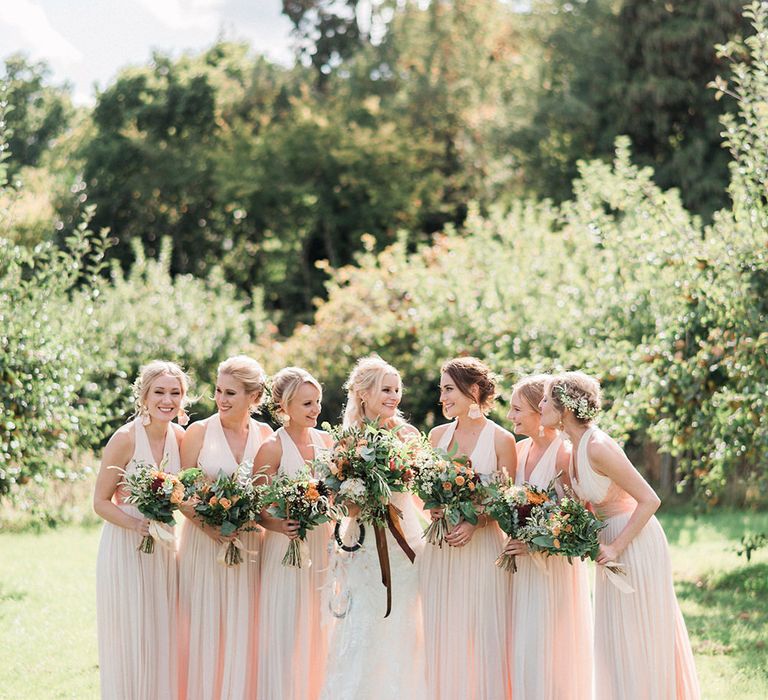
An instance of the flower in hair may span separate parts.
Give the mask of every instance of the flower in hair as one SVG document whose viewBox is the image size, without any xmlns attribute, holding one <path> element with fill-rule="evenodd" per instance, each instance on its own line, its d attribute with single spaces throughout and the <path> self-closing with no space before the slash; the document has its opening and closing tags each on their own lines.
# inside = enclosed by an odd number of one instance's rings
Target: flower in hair
<svg viewBox="0 0 768 700">
<path fill-rule="evenodd" d="M 596 417 L 600 410 L 597 406 L 591 404 L 587 396 L 583 395 L 578 398 L 568 393 L 567 388 L 563 385 L 559 384 L 554 386 L 553 390 L 562 405 L 573 413 L 577 419 L 587 421 L 592 420 Z"/>
</svg>

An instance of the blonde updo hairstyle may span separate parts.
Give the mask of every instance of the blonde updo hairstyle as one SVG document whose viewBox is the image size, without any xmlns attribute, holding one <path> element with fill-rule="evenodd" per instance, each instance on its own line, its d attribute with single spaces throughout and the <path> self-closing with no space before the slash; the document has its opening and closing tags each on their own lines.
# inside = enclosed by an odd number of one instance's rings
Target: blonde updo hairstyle
<svg viewBox="0 0 768 700">
<path fill-rule="evenodd" d="M 483 413 L 489 413 L 496 397 L 496 380 L 488 366 L 478 358 L 472 357 L 458 357 L 445 362 L 441 368 L 441 372 L 449 375 L 455 384 L 457 389 L 465 396 L 478 404 Z M 472 392 L 472 387 L 477 386 L 477 398 Z"/>
<path fill-rule="evenodd" d="M 359 359 L 344 385 L 347 395 L 347 401 L 344 412 L 343 425 L 346 428 L 362 424 L 365 417 L 363 394 L 380 392 L 386 376 L 392 374 L 396 376 L 400 387 L 403 387 L 400 373 L 393 367 L 376 354 L 367 357 Z M 405 422 L 399 410 L 395 413 L 395 423 L 401 423 Z"/>
<path fill-rule="evenodd" d="M 581 423 L 586 424 L 590 422 L 601 409 L 602 401 L 602 394 L 599 381 L 595 378 L 580 371 L 563 372 L 549 379 L 547 385 L 547 390 L 556 409 L 561 413 L 571 410 L 575 419 Z M 567 401 L 577 406 L 576 410 L 565 405 L 563 395 L 567 396 Z"/>
<path fill-rule="evenodd" d="M 226 359 L 218 365 L 217 374 L 226 374 L 241 383 L 246 394 L 256 394 L 256 399 L 250 406 L 250 412 L 257 412 L 264 401 L 267 376 L 259 362 L 247 355 L 237 355 Z"/>
<path fill-rule="evenodd" d="M 512 388 L 512 395 L 518 392 L 532 410 L 539 414 L 541 413 L 540 404 L 543 398 L 547 384 L 551 377 L 545 374 L 537 374 L 525 377 L 516 382 Z"/>
<path fill-rule="evenodd" d="M 272 402 L 274 405 L 277 416 L 282 423 L 287 424 L 289 420 L 287 409 L 288 405 L 304 384 L 310 384 L 317 389 L 322 397 L 322 388 L 319 382 L 305 369 L 297 367 L 285 367 L 273 376 L 271 383 Z"/>
<path fill-rule="evenodd" d="M 139 374 L 134 382 L 133 389 L 135 415 L 143 417 L 147 415 L 147 400 L 152 383 L 161 376 L 170 376 L 176 378 L 179 382 L 182 396 L 180 416 L 184 411 L 184 407 L 192 402 L 189 396 L 190 378 L 176 362 L 157 360 L 153 360 L 140 368 Z"/>
</svg>

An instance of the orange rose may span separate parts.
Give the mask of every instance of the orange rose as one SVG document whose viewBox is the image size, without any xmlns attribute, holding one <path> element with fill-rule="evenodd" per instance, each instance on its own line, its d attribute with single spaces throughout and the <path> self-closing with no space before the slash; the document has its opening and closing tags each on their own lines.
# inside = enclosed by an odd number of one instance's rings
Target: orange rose
<svg viewBox="0 0 768 700">
<path fill-rule="evenodd" d="M 215 495 L 211 497 L 209 501 L 209 505 L 214 506 L 218 503 L 218 499 Z"/>
<path fill-rule="evenodd" d="M 570 533 L 573 529 L 573 526 L 569 524 L 565 526 L 565 531 Z"/>
<path fill-rule="evenodd" d="M 554 543 L 555 548 L 559 549 L 561 545 L 559 539 L 554 539 L 553 545 Z"/>
<path fill-rule="evenodd" d="M 316 501 L 319 497 L 319 492 L 314 484 L 310 484 L 307 489 L 305 495 L 309 501 Z"/>
<path fill-rule="evenodd" d="M 460 475 L 459 475 L 455 478 L 455 482 L 457 486 L 460 486 L 464 485 L 465 481 L 464 477 Z"/>
<path fill-rule="evenodd" d="M 232 505 L 230 500 L 225 497 L 222 497 L 219 501 L 219 503 L 222 507 L 223 509 L 228 510 L 231 506 Z"/>
<path fill-rule="evenodd" d="M 183 501 L 184 491 L 184 487 L 179 483 L 174 486 L 173 490 L 169 499 L 171 503 L 179 505 Z"/>
<path fill-rule="evenodd" d="M 470 491 L 474 491 L 475 490 L 475 486 L 474 482 L 470 481 L 468 483 L 468 487 Z"/>
<path fill-rule="evenodd" d="M 451 482 L 443 482 L 443 489 L 447 491 L 448 491 L 452 490 L 452 486 Z"/>
</svg>

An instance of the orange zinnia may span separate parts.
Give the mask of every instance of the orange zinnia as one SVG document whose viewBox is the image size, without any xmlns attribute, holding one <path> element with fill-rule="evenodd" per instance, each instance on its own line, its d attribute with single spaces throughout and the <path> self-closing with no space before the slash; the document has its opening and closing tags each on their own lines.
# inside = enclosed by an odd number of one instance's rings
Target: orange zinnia
<svg viewBox="0 0 768 700">
<path fill-rule="evenodd" d="M 538 505 L 543 503 L 547 500 L 547 496 L 545 494 L 541 494 L 531 491 L 527 491 L 527 498 L 528 502 L 534 505 Z"/>
<path fill-rule="evenodd" d="M 308 500 L 313 501 L 317 500 L 319 497 L 319 493 L 314 485 L 312 484 L 307 487 L 306 492 L 306 496 Z"/>
</svg>

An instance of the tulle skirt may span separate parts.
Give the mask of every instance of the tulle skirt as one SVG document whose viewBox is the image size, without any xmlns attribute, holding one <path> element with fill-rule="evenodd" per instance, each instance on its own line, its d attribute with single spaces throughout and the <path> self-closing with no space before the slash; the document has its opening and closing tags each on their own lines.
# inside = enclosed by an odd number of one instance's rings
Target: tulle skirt
<svg viewBox="0 0 768 700">
<path fill-rule="evenodd" d="M 428 682 L 428 698 L 435 700 L 503 700 L 511 697 L 511 677 L 507 651 L 512 641 L 509 625 L 509 611 L 514 576 L 493 564 L 504 546 L 505 537 L 494 522 L 486 527 L 476 529 L 471 541 L 464 547 L 426 545 L 422 561 L 421 576 Z"/>
<path fill-rule="evenodd" d="M 513 697 L 525 700 L 592 700 L 593 647 L 592 612 L 587 565 L 578 559 L 571 563 L 564 557 L 545 557 L 539 554 L 516 557 L 517 571 L 513 576 L 512 618 L 513 642 L 510 648 L 513 683 Z"/>
<path fill-rule="evenodd" d="M 700 693 L 689 638 L 674 592 L 670 559 L 666 537 L 657 519 L 653 516 L 643 529 L 632 541 L 618 561 L 626 567 L 625 581 L 634 589 L 634 593 L 623 593 L 609 580 L 603 567 L 597 566 L 595 590 L 595 680 L 597 700 L 614 700 L 618 698 L 641 698 L 649 700 L 682 700 L 699 699 Z M 630 516 L 623 514 L 606 519 L 607 525 L 600 535 L 603 542 L 612 542 L 624 528 Z"/>
<path fill-rule="evenodd" d="M 306 560 L 301 568 L 284 566 L 282 562 L 290 541 L 282 534 L 269 531 L 265 533 L 263 548 L 259 623 L 259 637 L 262 641 L 262 650 L 258 659 L 258 699 L 263 700 L 316 700 L 324 679 L 327 649 L 326 632 L 321 622 L 321 605 L 322 589 L 326 581 L 328 562 L 328 545 L 331 534 L 330 525 L 324 524 L 307 533 L 306 543 L 311 565 Z"/>
<path fill-rule="evenodd" d="M 129 698 L 142 698 L 148 700 L 174 700 L 178 697 L 177 672 L 177 626 L 176 622 L 177 588 L 176 554 L 157 543 L 152 554 L 138 552 L 142 537 L 137 532 L 106 522 L 103 528 L 98 552 L 96 581 L 98 644 L 102 700 L 125 700 Z M 138 518 L 144 517 L 132 506 L 119 506 L 127 513 Z"/>
<path fill-rule="evenodd" d="M 260 559 L 259 554 L 243 552 L 243 560 L 239 565 L 228 567 L 216 562 L 221 546 L 186 519 L 181 528 L 179 555 L 179 609 L 181 685 L 182 697 L 188 700 L 251 700 L 256 693 L 257 624 Z M 241 534 L 240 539 L 247 551 L 259 552 L 262 536 L 257 530 Z"/>
</svg>

